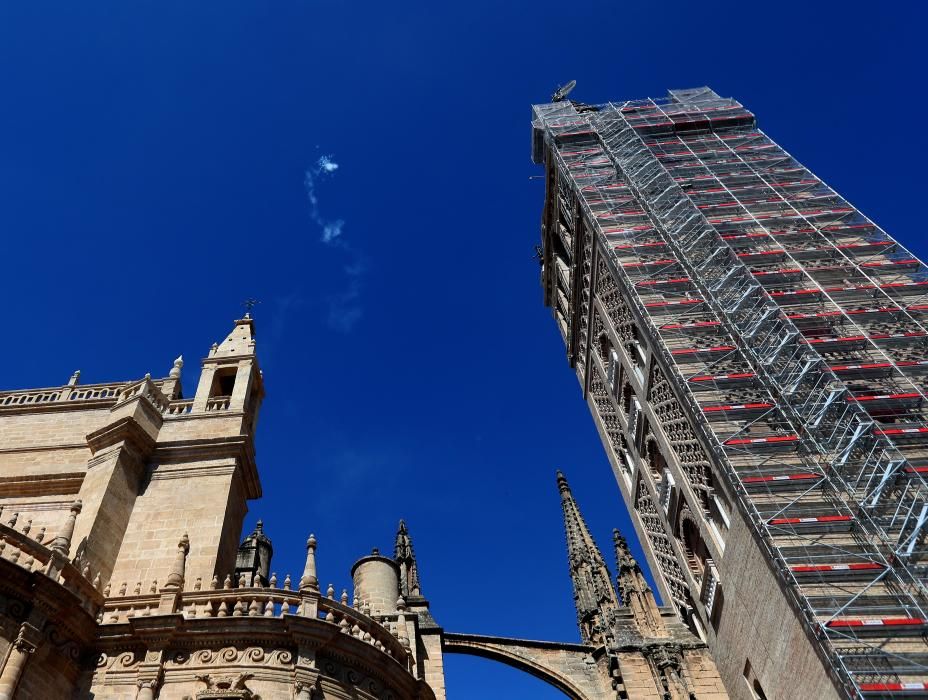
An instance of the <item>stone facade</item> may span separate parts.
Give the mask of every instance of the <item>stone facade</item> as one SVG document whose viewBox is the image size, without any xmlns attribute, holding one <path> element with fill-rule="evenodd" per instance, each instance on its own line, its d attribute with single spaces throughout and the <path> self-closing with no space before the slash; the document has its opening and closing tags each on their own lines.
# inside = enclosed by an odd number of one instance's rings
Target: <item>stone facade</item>
<svg viewBox="0 0 928 700">
<path fill-rule="evenodd" d="M 558 476 L 582 643 L 541 642 L 445 632 L 430 614 L 409 530 L 400 520 L 392 558 L 375 549 L 352 567 L 353 592 L 320 589 L 316 566 L 317 538 L 308 536 L 304 571 L 298 581 L 271 573 L 273 546 L 260 521 L 253 533 L 241 538 L 247 502 L 262 495 L 254 453 L 254 429 L 264 390 L 255 349 L 254 322 L 246 315 L 205 358 L 194 399 L 184 399 L 179 384 L 184 361 L 179 357 L 166 378 L 84 386 L 76 373 L 64 387 L 0 393 L 0 699 L 193 700 L 445 700 L 443 653 L 476 654 L 501 661 L 543 678 L 575 700 L 719 700 L 726 697 L 704 644 L 679 623 L 670 608 L 658 608 L 637 564 L 617 534 L 618 589 L 614 584 L 563 477 Z"/>
<path fill-rule="evenodd" d="M 308 541 L 305 573 L 298 582 L 269 576 L 271 544 L 260 528 L 239 545 L 247 501 L 262 495 L 254 454 L 254 429 L 264 390 L 255 350 L 254 323 L 246 314 L 222 343 L 214 345 L 203 362 L 195 397 L 184 399 L 179 382 L 184 360 L 178 357 L 167 378 L 82 386 L 77 372 L 64 387 L 0 393 L 0 700 L 37 698 L 158 699 L 320 700 L 326 698 L 435 700 L 442 697 L 440 643 L 436 643 L 434 622 L 426 623 L 428 602 L 416 593 L 400 599 L 400 564 L 384 558 L 395 577 L 391 591 L 379 584 L 374 609 L 366 588 L 378 572 L 359 578 L 354 601 L 320 590 L 315 570 L 315 537 Z M 367 574 L 370 556 L 355 568 Z"/>
</svg>

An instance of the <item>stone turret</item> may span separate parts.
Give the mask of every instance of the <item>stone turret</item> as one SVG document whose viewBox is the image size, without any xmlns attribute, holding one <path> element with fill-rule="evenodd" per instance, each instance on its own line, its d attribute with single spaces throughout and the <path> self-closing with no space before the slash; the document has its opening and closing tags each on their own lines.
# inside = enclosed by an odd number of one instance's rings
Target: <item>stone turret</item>
<svg viewBox="0 0 928 700">
<path fill-rule="evenodd" d="M 357 561 L 352 568 L 351 573 L 353 581 L 355 597 L 362 606 L 369 606 L 372 615 L 382 615 L 395 612 L 400 590 L 400 570 L 395 561 L 380 554 L 379 550 L 375 548 L 370 555 L 364 557 Z"/>
<path fill-rule="evenodd" d="M 208 355 L 202 362 L 202 369 L 193 404 L 193 411 L 227 410 L 242 411 L 252 418 L 247 431 L 253 432 L 257 411 L 264 394 L 262 377 L 257 364 L 253 319 L 246 313 L 244 317 L 235 321 L 233 330 L 222 343 L 212 347 Z"/>
</svg>

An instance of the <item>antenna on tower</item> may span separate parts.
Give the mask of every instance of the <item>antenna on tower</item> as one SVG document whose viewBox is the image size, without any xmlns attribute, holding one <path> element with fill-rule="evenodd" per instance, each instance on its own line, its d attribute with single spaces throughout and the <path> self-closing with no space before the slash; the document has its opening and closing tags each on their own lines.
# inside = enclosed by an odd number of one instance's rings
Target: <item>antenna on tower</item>
<svg viewBox="0 0 928 700">
<path fill-rule="evenodd" d="M 576 80 L 570 80 L 567 84 L 558 87 L 558 88 L 551 97 L 551 102 L 559 102 L 564 100 L 567 96 L 576 86 Z"/>
</svg>

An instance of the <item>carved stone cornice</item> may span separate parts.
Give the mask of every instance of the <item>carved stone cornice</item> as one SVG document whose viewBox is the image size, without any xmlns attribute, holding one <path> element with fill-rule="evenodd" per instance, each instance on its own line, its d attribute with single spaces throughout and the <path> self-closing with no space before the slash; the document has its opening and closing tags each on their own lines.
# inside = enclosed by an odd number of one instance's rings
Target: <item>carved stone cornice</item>
<svg viewBox="0 0 928 700">
<path fill-rule="evenodd" d="M 198 461 L 217 460 L 225 458 L 234 459 L 241 469 L 247 499 L 256 499 L 262 495 L 262 491 L 255 458 L 254 439 L 249 435 L 236 435 L 231 436 L 161 442 L 157 444 L 152 457 L 155 463 L 167 465 Z"/>
<path fill-rule="evenodd" d="M 112 446 L 122 443 L 138 461 L 144 461 L 153 451 L 156 441 L 132 416 L 124 416 L 87 435 L 87 443 L 91 451 L 95 455 Z"/>
<path fill-rule="evenodd" d="M 337 665 L 374 680 L 381 686 L 395 689 L 396 697 L 419 697 L 418 680 L 405 666 L 370 643 L 344 633 L 337 626 L 322 620 L 287 614 L 282 617 L 185 618 L 180 615 L 158 615 L 129 618 L 128 622 L 99 625 L 95 648 L 109 659 L 119 658 L 129 650 L 156 646 L 164 651 L 166 671 L 210 656 L 207 665 L 220 667 L 225 663 L 237 664 L 250 661 L 240 654 L 235 655 L 217 652 L 233 648 L 241 650 L 254 649 L 278 650 L 257 655 L 268 659 L 273 655 L 291 674 L 292 682 L 311 682 L 313 673 L 325 671 L 316 664 L 316 651 L 324 651 L 325 657 Z M 305 664 L 300 661 L 307 654 Z M 229 661 L 222 661 L 225 654 Z"/>
</svg>

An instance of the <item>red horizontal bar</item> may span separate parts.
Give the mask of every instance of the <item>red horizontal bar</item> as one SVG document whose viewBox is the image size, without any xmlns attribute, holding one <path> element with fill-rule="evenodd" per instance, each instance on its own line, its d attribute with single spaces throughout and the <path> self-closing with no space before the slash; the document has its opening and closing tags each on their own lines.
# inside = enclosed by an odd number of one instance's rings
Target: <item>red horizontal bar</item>
<svg viewBox="0 0 928 700">
<path fill-rule="evenodd" d="M 928 434 L 928 427 L 918 427 L 916 428 L 905 428 L 883 429 L 874 429 L 874 433 L 878 435 L 888 436 L 897 435 L 920 434 Z"/>
<path fill-rule="evenodd" d="M 779 518 L 771 519 L 767 524 L 774 525 L 803 524 L 829 523 L 834 522 L 848 522 L 852 520 L 852 516 L 848 515 L 831 515 L 827 516 L 806 517 L 786 518 Z"/>
<path fill-rule="evenodd" d="M 921 394 L 917 392 L 907 392 L 902 393 L 879 395 L 866 395 L 846 398 L 848 401 L 857 402 L 864 402 L 882 400 L 899 400 L 911 398 L 920 398 Z"/>
<path fill-rule="evenodd" d="M 662 242 L 649 242 L 647 243 L 627 244 L 625 245 L 613 246 L 613 250 L 621 250 L 642 248 L 651 247 L 666 247 L 666 243 Z"/>
<path fill-rule="evenodd" d="M 736 349 L 735 346 L 722 345 L 724 346 L 716 346 L 705 348 L 689 348 L 679 349 L 671 351 L 671 355 L 679 355 L 696 354 L 706 352 L 711 352 L 730 351 Z"/>
<path fill-rule="evenodd" d="M 798 441 L 798 435 L 779 435 L 762 438 L 742 438 L 726 440 L 723 444 L 727 445 L 770 444 L 792 442 Z"/>
<path fill-rule="evenodd" d="M 863 683 L 858 686 L 862 692 L 884 692 L 905 691 L 928 690 L 928 682 L 884 682 L 880 683 Z"/>
<path fill-rule="evenodd" d="M 717 321 L 704 321 L 700 322 L 675 324 L 666 324 L 659 327 L 663 330 L 672 330 L 694 328 L 716 327 L 721 325 L 721 323 Z"/>
<path fill-rule="evenodd" d="M 702 409 L 704 413 L 715 412 L 720 412 L 742 410 L 748 410 L 772 408 L 775 404 L 767 402 L 757 402 L 753 403 L 732 405 L 707 406 Z"/>
<path fill-rule="evenodd" d="M 659 302 L 651 302 L 643 305 L 647 308 L 663 308 L 677 306 L 684 306 L 703 303 L 703 299 L 686 299 L 682 300 Z"/>
<path fill-rule="evenodd" d="M 672 264 L 676 264 L 678 261 L 675 259 L 663 259 L 659 260 L 646 262 L 632 263 L 623 263 L 622 267 L 636 267 L 650 265 Z"/>
<path fill-rule="evenodd" d="M 913 618 L 880 618 L 832 620 L 824 626 L 832 628 L 855 627 L 907 626 L 919 626 L 925 624 L 925 619 L 911 617 Z"/>
<path fill-rule="evenodd" d="M 881 362 L 879 363 L 868 363 L 853 365 L 841 365 L 831 366 L 830 369 L 835 372 L 856 370 L 861 369 L 881 369 L 890 368 L 894 366 L 891 362 Z"/>
<path fill-rule="evenodd" d="M 677 283 L 689 283 L 691 280 L 687 277 L 681 277 L 679 278 L 673 278 L 662 280 L 648 280 L 636 283 L 635 287 L 650 286 Z"/>
<path fill-rule="evenodd" d="M 800 473 L 800 474 L 769 476 L 746 477 L 742 479 L 742 483 L 759 483 L 779 481 L 799 481 L 821 479 L 821 475 L 808 473 Z"/>
<path fill-rule="evenodd" d="M 833 572 L 848 571 L 861 571 L 882 570 L 886 567 L 880 564 L 872 562 L 866 562 L 862 563 L 840 564 L 806 565 L 794 565 L 789 568 L 795 573 Z"/>
<path fill-rule="evenodd" d="M 734 373 L 722 375 L 701 375 L 692 377 L 688 380 L 689 382 L 710 381 L 714 381 L 734 379 L 741 379 L 752 378 L 756 375 L 751 372 L 747 372 L 743 373 Z"/>
</svg>

